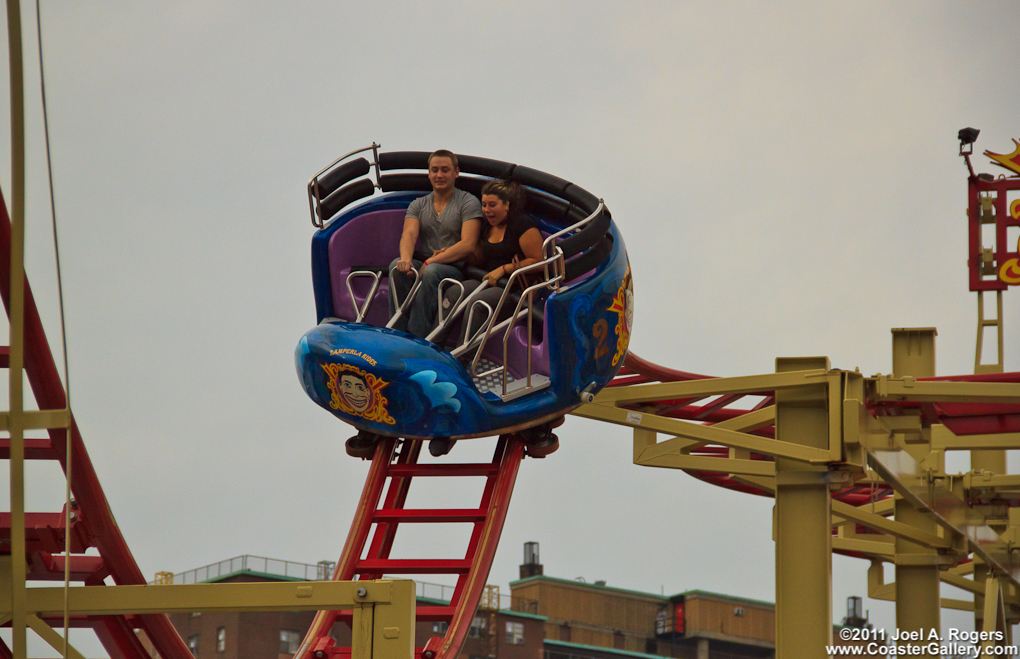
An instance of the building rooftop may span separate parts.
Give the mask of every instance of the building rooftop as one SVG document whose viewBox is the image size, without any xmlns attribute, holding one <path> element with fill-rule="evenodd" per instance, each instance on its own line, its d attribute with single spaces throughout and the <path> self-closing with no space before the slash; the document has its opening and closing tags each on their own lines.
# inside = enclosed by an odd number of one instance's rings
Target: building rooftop
<svg viewBox="0 0 1020 659">
<path fill-rule="evenodd" d="M 590 583 L 574 580 L 548 576 L 546 575 L 538 575 L 510 582 L 511 589 L 517 586 L 524 585 L 535 582 L 544 581 L 554 582 L 559 584 L 575 586 L 579 588 L 596 589 L 603 591 L 609 591 L 634 596 L 653 599 L 665 603 L 670 599 L 662 595 L 640 591 L 619 588 L 597 583 Z"/>
<path fill-rule="evenodd" d="M 668 599 L 672 600 L 680 597 L 689 598 L 697 597 L 716 600 L 726 602 L 738 603 L 774 609 L 775 605 L 774 602 L 741 597 L 701 590 L 689 590 L 669 596 Z"/>
<path fill-rule="evenodd" d="M 538 575 L 510 582 L 510 588 L 544 580 L 549 582 L 589 589 L 595 589 L 656 600 L 664 603 L 681 598 L 692 598 L 696 597 L 769 608 L 774 608 L 775 604 L 772 602 L 695 589 L 682 592 L 667 596 L 647 592 L 615 587 L 597 583 L 591 583 L 545 575 Z"/>
</svg>

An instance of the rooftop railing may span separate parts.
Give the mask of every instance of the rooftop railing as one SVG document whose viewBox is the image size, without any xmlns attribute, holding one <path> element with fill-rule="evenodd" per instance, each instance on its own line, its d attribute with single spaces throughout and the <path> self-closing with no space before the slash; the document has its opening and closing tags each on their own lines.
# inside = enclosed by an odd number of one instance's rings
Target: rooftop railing
<svg viewBox="0 0 1020 659">
<path fill-rule="evenodd" d="M 178 584 L 198 583 L 218 579 L 239 572 L 245 571 L 301 580 L 328 580 L 332 575 L 333 561 L 324 561 L 314 565 L 250 555 L 242 555 L 215 563 L 173 575 L 173 583 Z"/>
<path fill-rule="evenodd" d="M 160 583 L 185 584 L 213 581 L 240 572 L 252 572 L 271 576 L 310 581 L 331 579 L 335 565 L 333 561 L 321 561 L 315 565 L 251 555 L 242 555 L 215 563 L 172 575 L 172 580 L 165 580 Z M 416 581 L 416 597 L 446 602 L 451 600 L 455 590 L 455 586 Z M 533 614 L 538 614 L 538 601 L 499 594 L 499 608 Z"/>
</svg>

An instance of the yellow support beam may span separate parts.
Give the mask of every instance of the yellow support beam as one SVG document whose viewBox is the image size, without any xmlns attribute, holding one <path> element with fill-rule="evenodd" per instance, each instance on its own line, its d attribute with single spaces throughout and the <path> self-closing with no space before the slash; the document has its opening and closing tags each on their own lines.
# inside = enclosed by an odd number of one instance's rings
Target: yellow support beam
<svg viewBox="0 0 1020 659">
<path fill-rule="evenodd" d="M 884 583 L 884 562 L 877 560 L 872 560 L 867 573 L 868 597 L 885 601 L 894 601 L 896 597 L 896 583 Z"/>
<path fill-rule="evenodd" d="M 1001 596 L 998 579 L 993 575 L 986 579 L 985 593 L 983 607 L 983 626 L 980 631 L 987 633 L 998 631 L 1000 615 L 1003 611 Z M 997 644 L 989 633 L 989 639 L 981 642 L 982 653 L 988 656 L 992 655 L 990 648 Z"/>
<path fill-rule="evenodd" d="M 212 611 L 256 611 L 353 610 L 352 659 L 407 659 L 414 655 L 415 611 L 415 584 L 409 580 L 379 580 L 374 581 L 340 582 L 328 581 L 124 586 L 78 586 L 67 590 L 69 616 L 84 616 Z M 26 624 L 58 651 L 63 651 L 63 638 L 48 626 L 41 618 L 62 616 L 64 611 L 64 589 L 56 587 L 26 589 Z M 0 621 L 11 619 L 10 600 L 0 606 Z M 81 655 L 69 647 L 69 659 L 81 659 Z"/>
<path fill-rule="evenodd" d="M 929 631 L 941 629 L 941 610 L 939 565 L 958 563 L 952 556 L 942 556 L 930 546 L 898 536 L 895 540 L 895 572 L 896 590 L 895 607 L 897 629 L 906 632 L 919 632 L 918 640 L 903 641 L 904 645 L 914 646 L 909 650 L 919 650 L 923 656 L 931 656 L 926 646 Z M 893 369 L 896 376 L 904 379 L 893 381 L 911 390 L 917 383 L 913 377 L 930 377 L 935 375 L 935 330 L 931 328 L 893 329 Z M 897 490 L 894 505 L 895 522 L 916 528 L 919 532 L 934 535 L 938 532 L 936 522 L 916 506 L 914 498 L 905 497 Z M 913 442 L 924 442 L 919 416 L 913 418 L 917 423 L 917 434 Z M 880 377 L 876 388 L 881 392 L 889 381 Z M 929 453 L 928 449 L 918 452 L 919 462 Z"/>
<path fill-rule="evenodd" d="M 953 546 L 949 539 L 885 517 L 863 510 L 864 507 L 855 507 L 839 501 L 833 501 L 832 506 L 833 513 L 842 517 L 847 518 L 881 532 L 931 548 L 949 549 Z"/>
<path fill-rule="evenodd" d="M 774 405 L 772 405 L 717 423 L 712 427 L 742 432 L 752 432 L 759 429 L 773 425 L 776 417 L 776 410 Z"/>
<path fill-rule="evenodd" d="M 746 433 L 774 424 L 775 416 L 774 405 L 718 423 L 711 426 L 713 428 L 737 432 Z M 688 439 L 683 437 L 674 437 L 658 443 L 653 441 L 644 448 L 641 454 L 642 459 L 646 460 L 671 453 L 684 452 L 705 446 L 707 442 Z"/>
<path fill-rule="evenodd" d="M 640 413 L 597 402 L 581 406 L 571 413 L 575 415 L 630 427 L 637 427 L 652 431 L 696 441 L 727 446 L 779 457 L 784 457 L 807 463 L 828 463 L 839 459 L 830 449 L 801 445 L 691 422 L 669 418 L 647 413 Z"/>
<path fill-rule="evenodd" d="M 80 616 L 167 613 L 205 611 L 267 611 L 286 610 L 293 611 L 349 609 L 363 605 L 401 605 L 399 590 L 410 584 L 410 597 L 404 604 L 413 607 L 413 581 L 382 580 L 350 582 L 335 581 L 190 584 L 171 585 L 79 586 L 68 589 L 69 615 Z M 63 587 L 43 587 L 27 589 L 27 612 L 42 617 L 63 616 L 64 592 Z"/>
<path fill-rule="evenodd" d="M 985 585 L 951 572 L 947 571 L 943 571 L 940 575 L 941 581 L 958 588 L 983 596 L 985 591 Z"/>
<path fill-rule="evenodd" d="M 65 639 L 37 616 L 29 614 L 26 618 L 29 629 L 30 628 L 55 650 L 63 655 L 65 648 Z M 69 644 L 67 644 L 66 659 L 85 659 L 84 656 Z"/>
<path fill-rule="evenodd" d="M 940 604 L 941 608 L 972 612 L 974 609 L 974 604 L 970 601 L 948 598 L 940 598 Z"/>
<path fill-rule="evenodd" d="M 733 474 L 763 476 L 775 476 L 775 463 L 768 461 L 741 459 L 719 458 L 704 456 L 678 455 L 672 454 L 646 459 L 642 456 L 634 463 L 643 466 L 652 466 L 688 470 L 707 471 Z"/>
<path fill-rule="evenodd" d="M 390 605 L 375 604 L 372 644 L 373 656 L 376 659 L 410 659 L 414 658 L 415 624 L 415 589 L 413 580 L 394 581 L 392 596 L 395 601 Z M 352 659 L 361 659 L 356 655 L 352 654 Z"/>
<path fill-rule="evenodd" d="M 963 484 L 966 489 L 979 488 L 989 488 L 994 490 L 1013 491 L 1020 489 L 1020 475 L 1000 475 L 987 471 L 980 472 L 971 472 L 963 475 Z"/>
<path fill-rule="evenodd" d="M 947 381 L 918 381 L 910 377 L 896 379 L 885 376 L 880 376 L 874 379 L 873 396 L 878 400 L 924 402 L 1015 403 L 1020 397 L 1020 384 L 1008 383 L 955 382 Z"/>
<path fill-rule="evenodd" d="M 651 401 L 691 398 L 730 394 L 751 394 L 768 391 L 792 389 L 824 383 L 829 374 L 827 370 L 818 369 L 794 372 L 723 378 L 711 378 L 679 382 L 633 385 L 625 387 L 615 387 L 604 389 L 596 395 L 595 404 L 628 404 Z"/>
<path fill-rule="evenodd" d="M 872 540 L 865 540 L 858 538 L 850 538 L 832 537 L 832 546 L 833 550 L 851 551 L 866 554 L 874 560 L 876 559 L 891 560 L 895 553 L 894 547 L 891 543 Z"/>
<path fill-rule="evenodd" d="M 1001 450 L 1020 449 L 1020 433 L 986 434 L 981 435 L 957 436 L 947 429 L 936 434 L 933 427 L 932 449 L 947 450 L 982 450 L 989 449 Z"/>
<path fill-rule="evenodd" d="M 1002 463 L 1005 458 L 999 450 L 1020 449 L 1020 433 L 1010 433 L 979 435 L 966 435 L 961 437 L 943 424 L 931 425 L 931 446 L 932 450 L 951 451 L 968 451 L 994 449 L 994 454 L 978 454 L 978 462 L 983 458 L 990 459 L 995 468 L 987 470 L 1005 474 L 1006 470 Z M 971 464 L 973 470 L 981 466 Z"/>
<path fill-rule="evenodd" d="M 20 426 L 22 430 L 47 429 L 58 429 L 67 428 L 70 424 L 70 413 L 68 409 L 46 410 L 25 411 L 21 412 L 21 422 Z M 0 431 L 9 431 L 11 427 L 11 413 L 5 411 L 0 413 Z"/>
<path fill-rule="evenodd" d="M 831 499 L 827 467 L 810 465 L 784 457 L 776 457 L 775 517 L 776 613 L 776 659 L 825 658 L 825 646 L 832 644 L 831 580 L 832 573 Z M 829 379 L 814 377 L 814 386 L 806 389 L 800 387 L 776 391 L 776 438 L 787 444 L 798 444 L 824 453 L 829 445 L 832 419 L 830 413 Z M 812 373 L 829 373 L 829 361 L 824 357 L 776 359 L 777 373 L 804 373 L 804 366 L 816 368 Z"/>
</svg>

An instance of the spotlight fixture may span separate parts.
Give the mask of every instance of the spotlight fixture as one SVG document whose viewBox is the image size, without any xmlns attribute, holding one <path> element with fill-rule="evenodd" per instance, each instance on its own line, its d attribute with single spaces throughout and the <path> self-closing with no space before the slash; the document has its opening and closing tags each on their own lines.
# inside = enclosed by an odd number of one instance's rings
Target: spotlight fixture
<svg viewBox="0 0 1020 659">
<path fill-rule="evenodd" d="M 958 137 L 962 144 L 971 144 L 975 142 L 981 130 L 970 127 L 958 130 Z"/>
<path fill-rule="evenodd" d="M 972 153 L 972 145 L 976 140 L 981 130 L 972 127 L 969 127 L 958 130 L 958 138 L 960 141 L 960 155 L 968 155 Z"/>
</svg>

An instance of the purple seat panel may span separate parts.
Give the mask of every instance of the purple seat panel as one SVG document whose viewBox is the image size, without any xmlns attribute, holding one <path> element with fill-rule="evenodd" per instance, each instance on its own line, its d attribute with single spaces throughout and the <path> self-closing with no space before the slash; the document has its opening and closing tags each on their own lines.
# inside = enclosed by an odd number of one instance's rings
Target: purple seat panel
<svg viewBox="0 0 1020 659">
<path fill-rule="evenodd" d="M 353 266 L 364 266 L 386 268 L 398 254 L 405 211 L 398 209 L 371 212 L 355 218 L 339 229 L 330 237 L 328 249 L 329 268 L 335 317 L 353 321 L 356 317 L 346 284 L 347 277 Z M 384 326 L 389 318 L 387 297 L 389 282 L 385 276 L 380 285 L 365 321 L 373 325 Z M 359 305 L 363 302 L 371 286 L 371 278 L 356 279 L 352 284 Z"/>
<path fill-rule="evenodd" d="M 527 374 L 527 349 L 528 331 L 525 323 L 514 327 L 511 332 L 511 336 L 507 348 L 511 374 L 518 378 L 524 378 Z M 531 365 L 533 374 L 550 375 L 550 367 L 548 349 L 548 339 L 547 324 L 543 324 L 543 336 L 540 343 L 532 342 L 531 351 Z"/>
<path fill-rule="evenodd" d="M 398 209 L 371 212 L 354 218 L 330 237 L 328 249 L 329 268 L 335 317 L 353 321 L 356 316 L 345 281 L 354 266 L 387 268 L 397 255 L 406 211 Z M 527 328 L 519 324 L 513 328 L 507 348 L 510 373 L 516 377 L 525 377 L 527 372 Z M 365 322 L 377 326 L 384 326 L 389 319 L 388 304 L 389 279 L 383 276 Z M 547 329 L 543 328 L 542 342 L 532 344 L 532 372 L 548 376 L 550 372 Z M 502 360 L 502 332 L 500 335 L 491 337 L 484 354 L 498 362 Z M 352 284 L 358 304 L 362 304 L 371 286 L 371 278 L 357 278 Z"/>
<path fill-rule="evenodd" d="M 510 338 L 507 343 L 507 351 L 508 371 L 515 378 L 524 378 L 527 374 L 527 334 L 526 319 L 522 319 L 512 328 Z M 548 324 L 543 324 L 543 337 L 540 343 L 533 342 L 531 347 L 532 367 L 532 374 L 550 375 L 550 367 L 548 349 Z M 492 334 L 483 352 L 483 356 L 497 364 L 502 362 L 503 332 Z"/>
</svg>

